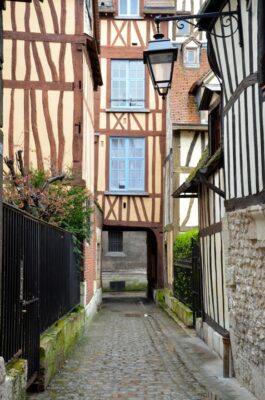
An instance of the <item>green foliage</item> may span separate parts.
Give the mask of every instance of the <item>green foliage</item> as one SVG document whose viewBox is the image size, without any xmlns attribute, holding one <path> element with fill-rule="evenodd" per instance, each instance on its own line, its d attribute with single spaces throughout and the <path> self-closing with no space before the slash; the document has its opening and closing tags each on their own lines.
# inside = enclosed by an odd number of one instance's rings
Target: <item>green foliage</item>
<svg viewBox="0 0 265 400">
<path fill-rule="evenodd" d="M 191 262 L 192 254 L 192 246 L 194 241 L 198 241 L 199 233 L 197 229 L 185 233 L 181 233 L 177 235 L 174 245 L 174 277 L 175 275 L 174 284 L 174 292 L 175 296 L 183 303 L 190 308 L 192 308 L 192 288 L 191 290 L 192 276 Z M 186 267 L 184 261 L 189 265 Z"/>
<path fill-rule="evenodd" d="M 45 182 L 47 178 L 47 177 L 44 170 L 32 170 L 30 173 L 30 179 L 31 183 L 34 188 L 41 188 Z"/>
<path fill-rule="evenodd" d="M 192 246 L 192 240 L 193 240 L 197 241 L 199 237 L 199 233 L 198 229 L 196 229 L 183 233 L 177 234 L 174 245 L 174 261 L 186 259 L 191 258 Z"/>
<path fill-rule="evenodd" d="M 90 218 L 92 210 L 89 201 L 89 195 L 86 188 L 78 186 L 71 186 L 71 180 L 64 180 L 65 175 L 62 174 L 52 178 L 48 172 L 41 170 L 31 170 L 27 175 L 17 174 L 14 169 L 14 174 L 6 174 L 4 178 L 3 195 L 5 201 L 21 209 L 42 220 L 62 228 L 73 234 L 76 252 L 80 262 L 83 252 L 83 244 L 84 240 L 89 240 L 90 236 Z"/>
</svg>

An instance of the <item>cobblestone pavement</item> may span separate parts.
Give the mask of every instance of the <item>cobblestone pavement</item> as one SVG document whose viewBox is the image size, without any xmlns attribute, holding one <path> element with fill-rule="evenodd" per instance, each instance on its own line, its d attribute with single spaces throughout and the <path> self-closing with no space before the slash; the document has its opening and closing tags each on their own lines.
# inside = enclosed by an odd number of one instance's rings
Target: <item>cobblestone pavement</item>
<svg viewBox="0 0 265 400">
<path fill-rule="evenodd" d="M 205 372 L 215 359 L 214 355 L 198 343 L 202 342 L 194 337 L 190 336 L 155 305 L 140 298 L 109 298 L 103 301 L 102 308 L 88 328 L 75 350 L 60 372 L 56 376 L 45 393 L 28 395 L 30 400 L 54 399 L 61 400 L 89 399 L 94 400 L 112 399 L 127 400 L 228 400 L 232 399 L 245 400 L 255 399 L 237 384 L 234 379 L 224 380 L 215 376 L 215 371 L 209 374 Z"/>
</svg>

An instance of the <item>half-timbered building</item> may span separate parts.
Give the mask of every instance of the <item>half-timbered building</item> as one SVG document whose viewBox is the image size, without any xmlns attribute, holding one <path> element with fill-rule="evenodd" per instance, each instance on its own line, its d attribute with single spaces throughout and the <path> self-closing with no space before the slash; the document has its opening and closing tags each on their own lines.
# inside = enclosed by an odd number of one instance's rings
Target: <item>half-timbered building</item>
<svg viewBox="0 0 265 400">
<path fill-rule="evenodd" d="M 264 366 L 264 287 L 264 234 L 265 230 L 264 181 L 264 128 L 265 106 L 264 100 L 265 42 L 264 28 L 265 16 L 264 0 L 245 1 L 241 0 L 219 1 L 207 0 L 201 12 L 234 11 L 233 16 L 228 19 L 217 18 L 213 19 L 200 18 L 200 29 L 208 30 L 209 60 L 215 73 L 222 81 L 221 121 L 224 152 L 224 165 L 225 217 L 223 221 L 223 231 L 229 312 L 229 324 L 235 373 L 237 378 L 244 384 L 260 399 L 264 398 L 265 381 Z"/>
<path fill-rule="evenodd" d="M 207 143 L 207 112 L 199 111 L 194 97 L 191 92 L 194 85 L 208 73 L 210 69 L 207 57 L 207 43 L 205 33 L 192 26 L 185 22 L 179 26 L 174 22 L 169 22 L 169 36 L 179 49 L 178 59 L 175 64 L 171 90 L 168 97 L 167 121 L 166 156 L 164 167 L 164 246 L 166 270 L 166 286 L 171 289 L 174 284 L 173 249 L 176 234 L 198 227 L 198 208 L 196 199 L 173 199 L 172 194 L 183 182 L 192 170 L 196 166 Z M 185 15 L 193 14 L 198 12 L 203 2 L 199 0 L 195 1 L 176 1 L 176 14 Z"/>
<path fill-rule="evenodd" d="M 136 230 L 146 232 L 144 236 L 138 236 L 141 242 L 147 241 L 147 268 L 150 293 L 152 287 L 163 287 L 163 247 L 162 243 L 163 201 L 162 168 L 165 155 L 166 113 L 166 105 L 154 90 L 143 62 L 143 52 L 156 31 L 153 19 L 155 14 L 175 14 L 175 2 L 171 0 L 166 0 L 159 2 L 151 0 L 115 0 L 99 2 L 101 37 L 101 66 L 104 83 L 98 99 L 99 109 L 96 116 L 98 135 L 96 146 L 96 169 L 95 181 L 98 200 L 104 210 L 104 229 L 109 232 L 108 238 L 110 242 L 115 237 L 122 241 L 122 232 Z M 163 32 L 167 35 L 167 22 L 161 26 Z M 112 241 L 106 248 L 110 250 Z M 134 240 L 131 245 L 136 245 Z M 120 249 L 123 243 L 119 243 Z"/>
<path fill-rule="evenodd" d="M 94 142 L 95 138 L 94 103 L 94 92 L 102 82 L 99 59 L 99 34 L 97 2 L 85 0 L 67 0 L 44 1 L 35 0 L 31 2 L 7 2 L 3 20 L 4 34 L 5 62 L 3 72 L 4 100 L 4 154 L 12 160 L 17 150 L 22 150 L 26 173 L 32 168 L 40 170 L 49 170 L 53 175 L 70 170 L 73 177 L 72 184 L 86 186 L 92 205 L 94 200 Z M 83 303 L 87 306 L 100 290 L 100 264 L 101 216 L 95 203 L 95 210 L 92 214 L 92 235 L 90 243 L 84 245 L 85 257 Z"/>
<path fill-rule="evenodd" d="M 221 139 L 220 109 L 221 105 L 221 84 L 211 71 L 206 77 L 194 86 L 192 92 L 197 100 L 199 110 L 208 112 L 208 143 L 197 166 L 192 171 L 188 177 L 173 193 L 174 198 L 198 198 L 199 224 L 200 248 L 200 263 L 198 276 L 200 283 L 195 290 L 200 297 L 194 302 L 197 334 L 205 340 L 209 347 L 216 351 L 224 361 L 224 375 L 229 376 L 229 358 L 226 353 L 230 351 L 226 341 L 229 336 L 228 304 L 225 283 L 226 277 L 225 273 L 223 247 L 222 222 L 224 215 L 224 180 L 223 153 Z"/>
</svg>

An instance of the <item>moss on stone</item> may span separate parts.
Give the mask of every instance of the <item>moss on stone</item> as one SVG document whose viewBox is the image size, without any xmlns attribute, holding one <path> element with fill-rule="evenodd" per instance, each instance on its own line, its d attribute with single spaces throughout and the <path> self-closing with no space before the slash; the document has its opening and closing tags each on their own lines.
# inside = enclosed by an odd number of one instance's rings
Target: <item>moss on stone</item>
<svg viewBox="0 0 265 400">
<path fill-rule="evenodd" d="M 85 313 L 83 307 L 76 307 L 72 312 L 65 317 L 55 323 L 54 325 L 41 335 L 40 350 L 40 361 L 41 379 L 40 377 L 41 385 L 40 390 L 44 390 L 47 386 L 54 375 L 63 364 L 66 358 L 75 345 L 77 340 L 82 332 L 85 324 Z"/>
<path fill-rule="evenodd" d="M 17 359 L 10 362 L 6 365 L 6 371 L 8 375 L 15 375 L 24 373 L 26 369 L 27 364 L 25 360 L 21 359 Z"/>
<path fill-rule="evenodd" d="M 12 398 L 15 399 L 24 400 L 26 396 L 27 374 L 27 361 L 23 359 L 18 359 L 10 362 L 6 365 L 6 373 L 10 380 L 9 387 L 10 385 L 10 393 L 12 393 Z"/>
<path fill-rule="evenodd" d="M 159 303 L 165 303 L 165 289 L 158 289 L 156 292 L 156 301 Z"/>
</svg>

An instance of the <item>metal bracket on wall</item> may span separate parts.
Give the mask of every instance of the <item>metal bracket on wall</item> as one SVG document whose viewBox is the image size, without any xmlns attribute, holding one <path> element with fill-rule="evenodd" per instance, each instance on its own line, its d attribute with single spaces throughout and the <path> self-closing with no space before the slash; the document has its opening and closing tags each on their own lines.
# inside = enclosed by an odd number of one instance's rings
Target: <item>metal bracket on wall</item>
<svg viewBox="0 0 265 400">
<path fill-rule="evenodd" d="M 159 35 L 159 26 L 160 22 L 165 21 L 176 21 L 177 28 L 180 30 L 184 28 L 185 26 L 183 22 L 184 21 L 200 30 L 204 30 L 214 37 L 223 38 L 228 38 L 234 35 L 238 30 L 239 34 L 239 44 L 241 48 L 243 45 L 243 37 L 242 22 L 241 13 L 240 0 L 238 0 L 237 5 L 237 9 L 233 11 L 225 11 L 204 13 L 191 15 L 162 16 L 160 15 L 155 17 L 154 20 L 157 27 L 157 32 Z M 222 34 L 217 34 L 213 32 L 209 29 L 201 29 L 199 22 L 192 22 L 191 20 L 205 19 L 203 18 L 216 19 L 220 19 Z M 235 28 L 233 22 L 236 23 Z"/>
</svg>

